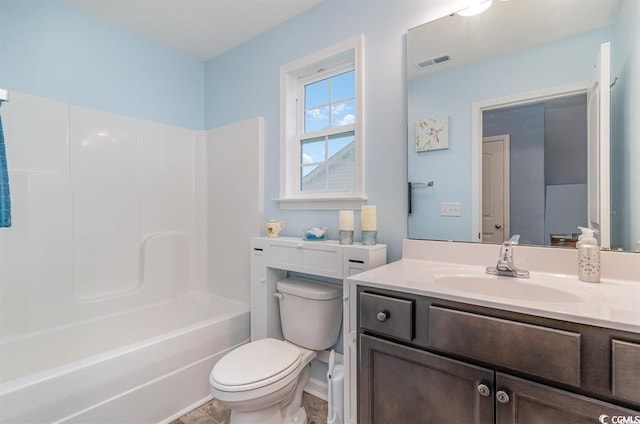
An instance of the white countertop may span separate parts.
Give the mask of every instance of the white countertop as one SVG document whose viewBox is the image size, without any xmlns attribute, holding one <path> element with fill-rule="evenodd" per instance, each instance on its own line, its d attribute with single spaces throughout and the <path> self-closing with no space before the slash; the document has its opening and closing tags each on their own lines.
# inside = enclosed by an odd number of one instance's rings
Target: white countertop
<svg viewBox="0 0 640 424">
<path fill-rule="evenodd" d="M 350 277 L 348 281 L 352 284 L 358 284 L 454 301 L 580 323 L 640 333 L 640 282 L 610 279 L 602 279 L 600 283 L 587 283 L 579 281 L 576 276 L 531 271 L 531 279 L 525 279 L 486 275 L 484 266 L 458 264 L 417 259 L 404 258 L 396 262 Z M 472 292 L 454 289 L 438 283 L 437 278 L 443 275 L 456 275 L 479 276 L 478 289 Z M 557 301 L 536 300 L 526 295 L 531 285 L 543 286 L 548 293 L 558 290 L 567 295 L 567 302 Z M 481 287 L 483 281 L 490 283 L 494 289 L 484 293 Z M 504 295 L 496 292 L 495 287 L 503 282 L 505 286 Z"/>
</svg>

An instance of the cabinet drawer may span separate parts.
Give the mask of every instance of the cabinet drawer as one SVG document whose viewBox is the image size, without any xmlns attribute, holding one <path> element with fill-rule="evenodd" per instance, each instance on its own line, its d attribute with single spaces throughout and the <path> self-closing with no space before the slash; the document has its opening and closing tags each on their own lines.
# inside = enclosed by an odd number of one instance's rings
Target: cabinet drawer
<svg viewBox="0 0 640 424">
<path fill-rule="evenodd" d="M 614 339 L 612 342 L 612 392 L 614 396 L 640 404 L 640 344 L 637 344 Z"/>
<path fill-rule="evenodd" d="M 413 340 L 414 336 L 414 301 L 363 292 L 360 295 L 360 327 L 382 334 L 409 341 Z"/>
<path fill-rule="evenodd" d="M 274 242 L 269 245 L 267 250 L 266 261 L 268 267 L 283 269 L 306 273 L 321 276 L 342 279 L 342 253 L 338 245 L 322 242 Z"/>
<path fill-rule="evenodd" d="M 548 379 L 576 386 L 580 386 L 580 334 L 470 313 L 431 306 L 429 310 L 429 345 L 438 349 Z"/>
</svg>

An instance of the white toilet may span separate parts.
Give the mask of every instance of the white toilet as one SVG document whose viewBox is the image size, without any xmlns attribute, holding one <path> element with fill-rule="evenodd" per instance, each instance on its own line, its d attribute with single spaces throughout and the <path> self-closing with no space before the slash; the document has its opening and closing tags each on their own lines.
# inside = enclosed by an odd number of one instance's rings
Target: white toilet
<svg viewBox="0 0 640 424">
<path fill-rule="evenodd" d="M 209 380 L 212 395 L 225 406 L 231 409 L 231 424 L 306 424 L 306 412 L 301 406 L 302 392 L 310 377 L 310 362 L 315 358 L 317 351 L 326 349 L 334 345 L 339 335 L 342 316 L 342 287 L 299 278 L 289 278 L 278 282 L 276 296 L 279 300 L 281 325 L 285 341 L 267 338 L 248 343 L 230 352 L 220 359 L 211 372 Z"/>
</svg>

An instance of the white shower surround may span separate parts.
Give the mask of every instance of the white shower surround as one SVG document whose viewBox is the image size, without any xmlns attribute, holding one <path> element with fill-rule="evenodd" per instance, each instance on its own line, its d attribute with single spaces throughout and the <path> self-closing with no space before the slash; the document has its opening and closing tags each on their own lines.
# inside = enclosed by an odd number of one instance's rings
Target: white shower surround
<svg viewBox="0 0 640 424">
<path fill-rule="evenodd" d="M 12 91 L 11 102 L 3 107 L 13 211 L 13 227 L 0 233 L 0 422 L 40 418 L 46 421 L 88 419 L 94 422 L 126 422 L 157 421 L 173 408 L 183 409 L 208 396 L 207 374 L 219 354 L 248 338 L 249 237 L 258 235 L 262 217 L 255 191 L 228 191 L 213 203 L 207 199 L 229 181 L 211 179 L 207 162 L 241 163 L 234 168 L 259 190 L 261 163 L 262 120 L 258 118 L 207 132 L 190 130 L 99 111 Z M 247 212 L 229 224 L 244 241 L 224 250 L 226 263 L 236 265 L 217 272 L 208 269 L 208 250 L 219 251 L 223 240 L 206 233 L 211 221 L 218 222 L 218 209 L 231 203 Z M 178 402 L 166 402 L 142 415 L 129 401 L 149 402 L 172 387 Z M 46 394 L 75 393 L 79 398 L 70 397 L 58 404 Z M 233 140 L 245 148 L 229 150 L 223 147 L 236 135 Z M 175 356 L 170 360 L 155 359 L 160 351 Z M 109 415 L 116 409 L 96 405 L 118 405 L 121 416 Z M 88 411 L 64 409 L 71 403 L 80 405 Z M 120 376 L 131 385 L 115 383 L 111 376 Z M 87 386 L 106 389 L 86 391 Z"/>
<path fill-rule="evenodd" d="M 206 150 L 206 137 L 203 133 L 76 106 L 12 91 L 11 101 L 2 110 L 4 121 L 13 213 L 13 227 L 0 233 L 0 268 L 2 296 L 0 300 L 0 339 L 13 337 L 174 298 L 193 290 L 206 291 L 204 239 L 204 221 L 197 216 L 207 212 L 195 209 L 196 202 L 206 195 L 206 156 L 197 152 Z"/>
</svg>

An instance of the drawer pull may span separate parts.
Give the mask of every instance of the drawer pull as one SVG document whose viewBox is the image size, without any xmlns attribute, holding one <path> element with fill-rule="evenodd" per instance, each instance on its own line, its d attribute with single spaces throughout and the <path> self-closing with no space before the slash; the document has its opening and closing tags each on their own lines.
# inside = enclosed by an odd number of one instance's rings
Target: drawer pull
<svg viewBox="0 0 640 424">
<path fill-rule="evenodd" d="M 389 311 L 381 311 L 377 313 L 376 318 L 379 322 L 383 322 L 387 320 L 390 316 L 390 315 Z"/>
<path fill-rule="evenodd" d="M 491 391 L 487 385 L 483 384 L 479 384 L 477 387 L 477 390 L 480 395 L 484 397 L 486 397 L 490 396 L 491 392 Z"/>
<path fill-rule="evenodd" d="M 501 390 L 496 393 L 496 398 L 499 403 L 505 404 L 509 403 L 510 399 L 508 394 L 504 391 Z"/>
</svg>

